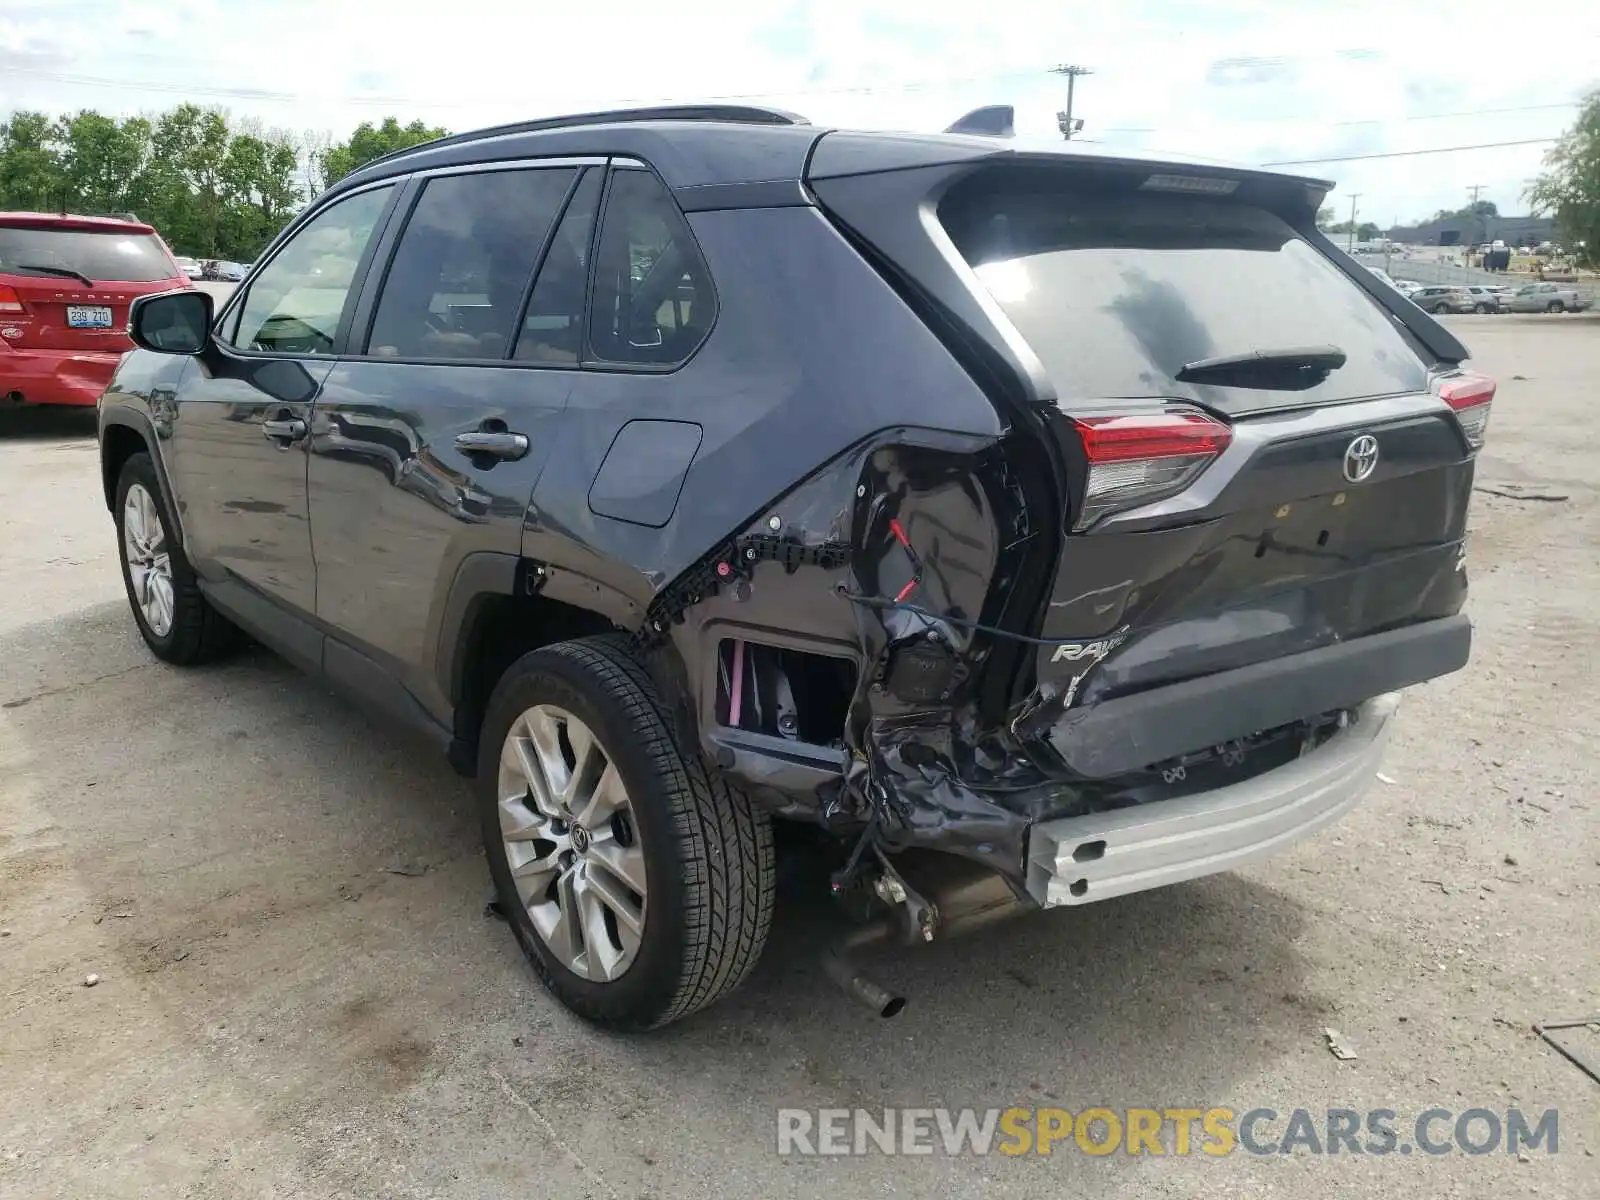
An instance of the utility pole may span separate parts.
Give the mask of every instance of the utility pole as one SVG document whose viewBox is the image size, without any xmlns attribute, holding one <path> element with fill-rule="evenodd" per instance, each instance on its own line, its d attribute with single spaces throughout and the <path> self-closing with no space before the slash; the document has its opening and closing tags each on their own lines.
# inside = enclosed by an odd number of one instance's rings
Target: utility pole
<svg viewBox="0 0 1600 1200">
<path fill-rule="evenodd" d="M 1065 111 L 1058 112 L 1058 127 L 1066 140 L 1070 140 L 1076 132 L 1081 131 L 1083 124 L 1081 119 L 1075 122 L 1073 117 L 1075 82 L 1077 77 L 1089 75 L 1092 71 L 1079 65 L 1063 64 L 1050 69 L 1050 73 L 1065 76 L 1067 80 L 1067 99 Z"/>
<path fill-rule="evenodd" d="M 1352 193 L 1351 198 L 1351 214 L 1348 233 L 1347 252 L 1353 254 L 1356 232 L 1357 201 L 1362 193 Z"/>
<path fill-rule="evenodd" d="M 1488 242 L 1488 221 L 1477 210 L 1477 206 L 1481 192 L 1485 189 L 1485 185 L 1472 185 L 1467 188 L 1471 196 L 1471 204 L 1469 209 L 1470 223 L 1479 243 Z"/>
</svg>

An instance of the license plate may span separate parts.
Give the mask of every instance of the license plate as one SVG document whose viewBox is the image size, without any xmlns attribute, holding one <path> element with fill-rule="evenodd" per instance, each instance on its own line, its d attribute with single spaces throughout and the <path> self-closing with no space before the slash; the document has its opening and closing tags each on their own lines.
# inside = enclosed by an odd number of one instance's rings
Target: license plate
<svg viewBox="0 0 1600 1200">
<path fill-rule="evenodd" d="M 112 308 L 105 306 L 67 306 L 67 327 L 78 329 L 109 329 L 112 325 Z"/>
</svg>

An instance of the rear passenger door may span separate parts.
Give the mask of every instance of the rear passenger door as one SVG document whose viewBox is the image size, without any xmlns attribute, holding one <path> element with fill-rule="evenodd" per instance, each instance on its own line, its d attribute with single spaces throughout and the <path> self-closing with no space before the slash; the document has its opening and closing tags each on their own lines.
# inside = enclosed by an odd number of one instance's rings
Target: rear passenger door
<svg viewBox="0 0 1600 1200">
<path fill-rule="evenodd" d="M 346 645 L 327 649 L 327 672 L 357 686 L 396 677 L 439 718 L 448 710 L 434 673 L 441 602 L 463 561 L 477 552 L 517 555 L 528 502 L 546 459 L 577 366 L 575 317 L 561 321 L 562 302 L 547 295 L 565 281 L 574 295 L 565 306 L 582 313 L 582 279 L 557 279 L 572 264 L 554 255 L 539 296 L 531 295 L 536 270 L 569 224 L 588 229 L 598 199 L 604 162 L 567 161 L 443 171 L 410 180 L 356 311 L 348 352 L 327 377 L 313 413 L 308 489 L 318 575 L 317 615 Z M 528 310 L 541 315 L 538 339 L 516 337 Z"/>
</svg>

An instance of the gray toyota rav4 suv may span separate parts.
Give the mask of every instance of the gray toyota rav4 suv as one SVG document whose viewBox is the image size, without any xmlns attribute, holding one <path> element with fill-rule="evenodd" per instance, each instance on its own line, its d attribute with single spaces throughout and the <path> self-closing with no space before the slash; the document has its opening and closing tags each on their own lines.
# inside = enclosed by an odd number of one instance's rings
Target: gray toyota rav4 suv
<svg viewBox="0 0 1600 1200">
<path fill-rule="evenodd" d="M 577 1014 L 623 1028 L 657 1027 L 708 1005 L 748 975 L 766 940 L 775 900 L 774 823 L 823 844 L 814 881 L 854 918 L 823 965 L 855 997 L 888 1016 L 903 1002 L 855 966 L 869 941 L 927 941 L 1008 912 L 1092 902 L 1223 870 L 1279 849 L 1349 810 L 1374 777 L 1400 689 L 1461 668 L 1469 653 L 1463 542 L 1474 467 L 1495 393 L 1448 331 L 1327 241 L 1314 219 L 1330 184 L 1303 177 L 1017 141 L 991 109 L 934 136 L 827 129 L 770 109 L 707 106 L 586 114 L 450 136 L 371 163 L 322 194 L 285 230 L 220 310 L 192 290 L 137 300 L 127 355 L 98 408 L 103 479 L 135 622 L 157 657 L 197 665 L 248 635 L 434 741 L 476 785 L 497 905 L 546 986 Z"/>
</svg>

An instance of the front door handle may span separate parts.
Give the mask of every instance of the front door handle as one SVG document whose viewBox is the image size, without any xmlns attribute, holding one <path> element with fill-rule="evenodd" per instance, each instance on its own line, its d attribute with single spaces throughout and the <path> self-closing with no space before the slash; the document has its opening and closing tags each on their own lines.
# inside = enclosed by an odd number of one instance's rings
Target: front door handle
<svg viewBox="0 0 1600 1200">
<path fill-rule="evenodd" d="M 528 453 L 530 446 L 528 436 L 513 432 L 476 431 L 458 434 L 454 440 L 456 449 L 468 455 L 483 455 L 502 460 L 512 461 L 520 459 Z"/>
<path fill-rule="evenodd" d="M 265 419 L 261 426 L 263 435 L 270 439 L 292 442 L 305 438 L 307 431 L 307 424 L 303 419 L 295 418 Z"/>
</svg>

